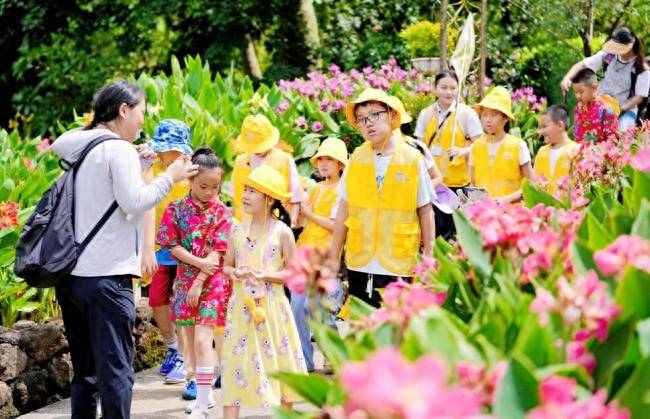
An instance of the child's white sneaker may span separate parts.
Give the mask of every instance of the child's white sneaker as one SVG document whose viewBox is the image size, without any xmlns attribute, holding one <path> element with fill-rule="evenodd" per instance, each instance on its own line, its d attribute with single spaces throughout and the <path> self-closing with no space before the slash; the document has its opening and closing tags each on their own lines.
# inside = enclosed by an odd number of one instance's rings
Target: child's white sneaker
<svg viewBox="0 0 650 419">
<path fill-rule="evenodd" d="M 186 413 L 193 413 L 196 409 L 195 408 L 196 404 L 196 400 L 192 400 L 187 406 L 185 410 Z M 215 404 L 215 401 L 213 392 L 209 392 L 208 403 L 208 409 L 214 408 Z"/>
<path fill-rule="evenodd" d="M 194 409 L 191 413 L 189 417 L 191 419 L 208 419 L 209 417 L 208 410 L 206 409 Z"/>
</svg>

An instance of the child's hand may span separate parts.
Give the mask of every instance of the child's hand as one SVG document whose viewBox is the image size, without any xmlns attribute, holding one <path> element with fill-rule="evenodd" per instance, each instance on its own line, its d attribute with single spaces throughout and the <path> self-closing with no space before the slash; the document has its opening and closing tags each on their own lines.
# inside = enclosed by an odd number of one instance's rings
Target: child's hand
<svg viewBox="0 0 650 419">
<path fill-rule="evenodd" d="M 250 276 L 256 280 L 259 281 L 263 281 L 266 277 L 266 273 L 261 269 L 252 269 L 250 273 Z"/>
<path fill-rule="evenodd" d="M 232 275 L 233 279 L 238 280 L 244 280 L 249 277 L 250 277 L 250 270 L 251 269 L 246 266 L 242 267 L 239 267 L 234 269 Z"/>
<path fill-rule="evenodd" d="M 306 216 L 308 217 L 312 215 L 312 211 L 311 207 L 306 201 L 302 201 L 301 203 L 300 201 L 300 212 Z"/>
<path fill-rule="evenodd" d="M 198 301 L 202 291 L 203 286 L 203 282 L 195 280 L 192 285 L 187 295 L 187 300 L 188 304 L 192 307 L 196 307 L 198 305 Z"/>
<path fill-rule="evenodd" d="M 450 158 L 461 157 L 465 154 L 463 148 L 452 146 L 447 149 L 447 156 Z"/>
<path fill-rule="evenodd" d="M 215 273 L 219 266 L 219 260 L 218 255 L 211 254 L 206 257 L 201 259 L 201 261 L 197 267 L 203 272 L 207 274 L 212 275 Z"/>
</svg>

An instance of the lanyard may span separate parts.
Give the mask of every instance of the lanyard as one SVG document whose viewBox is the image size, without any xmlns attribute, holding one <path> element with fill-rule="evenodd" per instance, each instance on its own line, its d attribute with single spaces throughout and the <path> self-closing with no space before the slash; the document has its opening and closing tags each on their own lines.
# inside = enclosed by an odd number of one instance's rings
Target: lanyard
<svg viewBox="0 0 650 419">
<path fill-rule="evenodd" d="M 451 115 L 452 111 L 449 111 L 445 116 L 438 126 L 434 134 L 431 138 L 431 139 L 427 145 L 428 146 L 432 145 L 430 144 L 435 144 L 435 139 L 436 141 L 438 137 L 441 129 L 445 124 L 450 115 Z"/>
</svg>

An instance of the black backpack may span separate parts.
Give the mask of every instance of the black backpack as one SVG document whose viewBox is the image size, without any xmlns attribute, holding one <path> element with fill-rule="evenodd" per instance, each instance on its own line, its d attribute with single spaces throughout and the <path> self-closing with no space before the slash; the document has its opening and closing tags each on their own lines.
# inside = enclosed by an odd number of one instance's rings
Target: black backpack
<svg viewBox="0 0 650 419">
<path fill-rule="evenodd" d="M 65 171 L 44 194 L 32 214 L 23 227 L 16 249 L 14 272 L 17 276 L 24 278 L 28 285 L 38 288 L 45 288 L 59 285 L 65 277 L 71 273 L 84 249 L 111 216 L 119 205 L 114 201 L 82 243 L 77 243 L 75 237 L 75 206 L 74 187 L 78 169 L 88 154 L 95 146 L 108 140 L 120 139 L 110 135 L 103 135 L 93 140 L 84 148 L 79 157 L 74 163 L 63 162 Z"/>
</svg>

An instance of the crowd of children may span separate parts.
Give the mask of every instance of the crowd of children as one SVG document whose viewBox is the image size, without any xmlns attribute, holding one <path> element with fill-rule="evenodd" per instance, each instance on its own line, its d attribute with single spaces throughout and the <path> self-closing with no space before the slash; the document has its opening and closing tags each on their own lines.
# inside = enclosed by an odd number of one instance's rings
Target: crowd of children
<svg viewBox="0 0 650 419">
<path fill-rule="evenodd" d="M 247 116 L 234 146 L 239 153 L 232 172 L 233 212 L 219 198 L 225 175 L 220 159 L 208 148 L 190 149 L 190 129 L 177 120 L 162 120 L 147 147 L 158 155 L 151 173 L 161 172 L 180 155 L 188 155 L 200 171 L 187 182 L 176 184 L 169 197 L 148 216 L 143 264 L 145 273 L 152 277 L 149 294 L 155 317 L 169 348 L 160 372 L 168 383 L 187 382 L 182 396 L 193 401 L 186 410 L 194 417 L 208 417 L 208 409 L 214 406 L 212 387 L 223 385 L 224 418 L 237 418 L 241 407 L 291 406 L 297 396 L 271 375 L 278 370 L 304 374 L 315 370 L 309 322 L 311 308 L 306 296 L 288 293 L 283 286 L 284 265 L 295 256 L 296 246 L 314 246 L 328 252 L 332 272 L 339 272 L 344 260 L 350 294 L 377 308 L 381 302 L 380 289 L 400 278 L 409 282 L 418 253 L 431 254 L 434 236 L 453 237 L 454 227 L 450 213 L 458 207 L 457 195 L 479 191 L 500 203 L 521 202 L 523 180 L 535 181 L 549 192 L 556 191 L 559 180 L 569 175 L 581 143 L 598 142 L 618 134 L 616 101 L 599 92 L 594 70 L 583 68 L 570 78 L 578 103 L 575 110 L 573 140 L 569 136 L 569 112 L 562 106 L 552 105 L 541 115 L 539 132 L 545 141 L 533 161 L 526 142 L 508 132 L 514 120 L 509 90 L 496 85 L 474 108 L 458 102 L 458 78 L 452 70 L 443 70 L 434 79 L 437 100 L 419 113 L 413 139 L 401 132 L 402 125 L 413 121 L 399 99 L 381 90 L 368 88 L 345 106 L 346 120 L 366 141 L 349 155 L 345 143 L 338 138 L 326 138 L 310 161 L 319 180 L 305 190 L 292 156 L 278 147 L 280 133 L 263 114 Z"/>
</svg>

